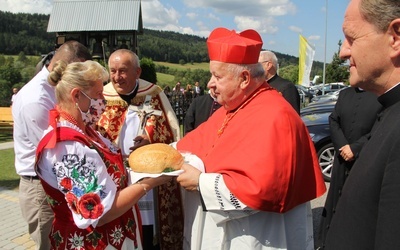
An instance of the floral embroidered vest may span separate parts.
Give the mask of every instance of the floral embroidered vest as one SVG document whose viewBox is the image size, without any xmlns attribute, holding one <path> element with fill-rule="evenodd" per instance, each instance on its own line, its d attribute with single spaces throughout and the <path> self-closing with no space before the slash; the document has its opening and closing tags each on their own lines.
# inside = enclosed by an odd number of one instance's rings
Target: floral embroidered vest
<svg viewBox="0 0 400 250">
<path fill-rule="evenodd" d="M 123 243 L 126 237 L 130 238 L 134 243 L 137 248 L 138 245 L 136 233 L 136 228 L 141 226 L 136 221 L 132 210 L 129 210 L 124 214 L 118 218 L 106 224 L 95 228 L 91 226 L 87 228 L 83 229 L 78 228 L 74 222 L 72 213 L 68 205 L 77 213 L 79 213 L 86 218 L 97 218 L 103 211 L 99 208 L 100 202 L 100 197 L 95 193 L 88 192 L 80 196 L 75 190 L 68 190 L 71 180 L 61 181 L 61 185 L 66 190 L 66 194 L 54 188 L 41 179 L 41 181 L 55 216 L 50 235 L 51 244 L 53 249 L 105 249 L 107 245 L 111 245 L 117 249 L 121 249 Z M 64 141 L 78 141 L 97 151 L 102 158 L 107 168 L 107 172 L 117 184 L 117 192 L 128 185 L 128 176 L 123 164 L 121 154 L 115 154 L 108 150 L 98 146 L 83 135 L 72 128 L 62 127 L 57 127 L 57 142 Z M 40 142 L 36 154 L 37 162 L 55 130 L 49 132 Z M 135 206 L 138 215 L 140 210 Z"/>
</svg>

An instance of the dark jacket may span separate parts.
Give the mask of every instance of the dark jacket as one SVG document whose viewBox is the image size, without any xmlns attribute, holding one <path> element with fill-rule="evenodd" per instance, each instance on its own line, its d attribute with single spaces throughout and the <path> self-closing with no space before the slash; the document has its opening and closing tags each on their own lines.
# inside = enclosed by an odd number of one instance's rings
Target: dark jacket
<svg viewBox="0 0 400 250">
<path fill-rule="evenodd" d="M 268 80 L 268 83 L 279 92 L 281 93 L 283 97 L 287 100 L 296 111 L 299 115 L 300 113 L 300 96 L 297 89 L 293 83 L 275 74 L 275 76 L 274 76 Z"/>
<path fill-rule="evenodd" d="M 194 98 L 187 111 L 184 120 L 184 134 L 188 133 L 196 128 L 202 123 L 208 119 L 221 105 L 214 101 L 212 97 L 208 94 Z"/>
<path fill-rule="evenodd" d="M 337 203 L 339 199 L 345 182 L 355 161 L 346 161 L 340 156 L 339 149 L 345 145 L 349 144 L 356 160 L 364 144 L 369 140 L 371 130 L 378 114 L 382 108 L 381 104 L 379 103 L 375 94 L 363 91 L 356 88 L 349 87 L 341 91 L 334 109 L 329 118 L 331 137 L 336 152 L 332 169 L 330 185 L 324 208 L 322 214 L 321 222 L 319 230 L 319 236 L 316 241 L 316 245 L 322 246 L 330 226 L 331 219 L 335 212 Z"/>
<path fill-rule="evenodd" d="M 382 112 L 378 114 L 377 120 L 373 127 L 370 138 L 361 151 L 358 158 L 353 166 L 345 184 L 328 232 L 326 240 L 326 249 L 400 249 L 400 241 L 399 237 L 400 227 L 400 124 L 400 84 L 378 98 L 384 108 Z"/>
</svg>

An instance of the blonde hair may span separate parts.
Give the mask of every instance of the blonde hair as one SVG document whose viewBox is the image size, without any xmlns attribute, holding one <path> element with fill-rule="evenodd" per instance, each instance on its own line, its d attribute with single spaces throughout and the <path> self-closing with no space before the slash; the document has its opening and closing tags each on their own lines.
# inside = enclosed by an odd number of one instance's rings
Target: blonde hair
<svg viewBox="0 0 400 250">
<path fill-rule="evenodd" d="M 68 98 L 67 94 L 74 88 L 78 88 L 84 91 L 89 89 L 95 85 L 99 81 L 105 82 L 109 80 L 109 75 L 106 69 L 96 61 L 91 61 L 89 60 L 84 62 L 75 62 L 68 64 L 63 61 L 57 61 L 49 75 L 48 80 L 50 84 L 56 87 L 55 94 L 56 92 L 56 98 L 58 103 L 63 103 L 67 102 Z"/>
</svg>

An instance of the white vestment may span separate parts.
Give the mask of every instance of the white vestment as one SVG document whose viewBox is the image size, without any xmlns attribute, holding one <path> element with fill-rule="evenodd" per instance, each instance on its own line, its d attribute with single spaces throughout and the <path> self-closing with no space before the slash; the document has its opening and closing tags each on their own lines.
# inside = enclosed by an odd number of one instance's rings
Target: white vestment
<svg viewBox="0 0 400 250">
<path fill-rule="evenodd" d="M 138 136 L 138 132 L 145 133 L 145 132 L 139 130 L 141 122 L 138 113 L 128 108 L 125 114 L 125 119 L 123 119 L 122 127 L 119 131 L 118 135 L 114 142 L 116 143 L 121 150 L 124 159 L 128 158 L 131 152 L 130 148 L 134 145 L 134 138 Z M 154 96 L 158 95 L 162 104 L 164 114 L 174 134 L 173 135 L 174 140 L 178 140 L 180 138 L 178 121 L 168 99 L 158 86 L 146 81 L 142 79 L 138 79 L 137 82 L 138 86 L 138 90 L 135 98 L 140 98 L 145 99 L 146 95 Z M 155 225 L 154 210 L 154 197 L 153 190 L 149 190 L 146 195 L 141 198 L 138 204 L 141 213 L 142 223 L 144 225 Z M 111 103 L 116 102 L 122 102 L 118 105 L 126 104 L 124 105 L 130 105 L 125 103 L 113 87 L 112 83 L 108 83 L 104 88 L 104 94 L 107 101 Z"/>
<path fill-rule="evenodd" d="M 285 213 L 278 213 L 255 210 L 253 210 L 238 200 L 228 189 L 223 180 L 222 175 L 215 173 L 201 173 L 199 181 L 199 188 L 200 192 L 190 192 L 183 190 L 184 208 L 185 212 L 184 225 L 184 250 L 192 250 L 207 249 L 211 250 L 228 249 L 236 249 L 240 250 L 249 249 L 254 250 L 269 249 L 310 250 L 314 249 L 313 228 L 312 214 L 310 202 L 303 203 Z M 203 166 L 199 166 L 200 159 L 195 161 L 189 160 L 188 163 L 202 170 Z M 202 200 L 207 211 L 203 211 Z"/>
</svg>

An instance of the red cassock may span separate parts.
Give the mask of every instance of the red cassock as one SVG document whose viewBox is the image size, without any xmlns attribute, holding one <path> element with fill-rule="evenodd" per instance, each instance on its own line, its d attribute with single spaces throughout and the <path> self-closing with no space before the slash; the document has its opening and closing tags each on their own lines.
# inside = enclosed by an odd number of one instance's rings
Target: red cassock
<svg viewBox="0 0 400 250">
<path fill-rule="evenodd" d="M 203 160 L 206 173 L 221 173 L 230 191 L 242 202 L 253 209 L 266 211 L 283 213 L 305 202 L 321 196 L 326 190 L 315 150 L 306 127 L 297 113 L 281 95 L 267 84 L 264 84 L 249 102 L 237 111 L 228 112 L 223 108 L 219 109 L 204 123 L 181 139 L 177 145 L 178 150 L 194 153 Z M 229 121 L 223 126 L 225 120 Z"/>
</svg>

